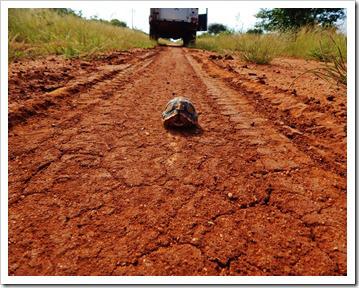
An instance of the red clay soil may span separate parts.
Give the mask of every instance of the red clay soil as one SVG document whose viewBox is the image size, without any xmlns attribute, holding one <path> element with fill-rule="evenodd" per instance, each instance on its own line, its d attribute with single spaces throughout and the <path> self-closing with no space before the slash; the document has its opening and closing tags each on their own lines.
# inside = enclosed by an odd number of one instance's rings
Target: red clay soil
<svg viewBox="0 0 359 288">
<path fill-rule="evenodd" d="M 221 59 L 212 53 L 191 49 L 162 47 L 151 50 L 140 50 L 129 53 L 113 53 L 92 61 L 66 60 L 55 58 L 10 64 L 9 80 L 9 275 L 346 275 L 346 89 L 308 74 L 303 75 L 289 88 L 293 80 L 308 68 L 318 67 L 321 63 L 292 59 L 279 59 L 268 65 L 246 64 L 237 59 Z M 163 128 L 161 114 L 167 102 L 175 96 L 186 96 L 192 100 L 198 112 L 202 131 L 168 131 Z"/>
</svg>

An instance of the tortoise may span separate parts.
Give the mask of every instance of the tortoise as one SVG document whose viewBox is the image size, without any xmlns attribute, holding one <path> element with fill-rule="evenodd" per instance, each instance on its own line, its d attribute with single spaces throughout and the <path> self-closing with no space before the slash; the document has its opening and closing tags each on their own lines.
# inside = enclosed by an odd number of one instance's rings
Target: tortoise
<svg viewBox="0 0 359 288">
<path fill-rule="evenodd" d="M 198 115 L 193 104 L 192 104 L 190 100 L 184 97 L 175 97 L 168 102 L 166 106 L 165 111 L 162 113 L 163 123 L 166 128 L 182 128 L 199 127 L 198 122 Z"/>
</svg>

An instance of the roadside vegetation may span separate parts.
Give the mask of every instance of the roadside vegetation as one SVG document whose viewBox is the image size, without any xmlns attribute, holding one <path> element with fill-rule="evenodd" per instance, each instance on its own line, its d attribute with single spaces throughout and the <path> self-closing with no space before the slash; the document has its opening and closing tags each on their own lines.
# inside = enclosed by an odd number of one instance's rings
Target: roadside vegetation
<svg viewBox="0 0 359 288">
<path fill-rule="evenodd" d="M 336 22 L 341 21 L 345 18 L 345 13 L 344 9 L 338 8 L 276 8 L 272 9 L 260 9 L 256 15 L 257 21 L 255 27 L 245 32 L 235 32 L 229 29 L 225 26 L 217 23 L 209 25 L 208 32 L 199 37 L 195 47 L 218 52 L 228 52 L 230 51 L 239 52 L 246 61 L 262 64 L 268 63 L 275 57 L 280 56 L 306 58 L 304 59 L 313 58 L 320 61 L 327 62 L 333 61 L 333 56 L 343 56 L 346 60 L 346 35 L 337 31 Z"/>
<path fill-rule="evenodd" d="M 215 35 L 205 34 L 198 37 L 196 44 L 196 48 L 204 49 L 221 53 L 235 52 L 243 56 L 244 59 L 250 62 L 261 64 L 269 63 L 274 57 L 284 56 L 282 57 L 295 57 L 307 59 L 314 59 L 325 62 L 330 61 L 333 55 L 338 55 L 339 51 L 345 59 L 346 57 L 346 36 L 333 29 L 313 28 L 304 27 L 296 32 L 275 32 L 262 34 L 256 33 L 230 33 L 226 32 Z"/>
<path fill-rule="evenodd" d="M 304 74 L 308 73 L 312 73 L 317 76 L 327 81 L 334 80 L 338 84 L 347 85 L 347 58 L 346 39 L 340 38 L 335 39 L 334 37 L 330 35 L 330 41 L 325 47 L 321 44 L 319 48 L 314 51 L 311 56 L 317 60 L 324 62 L 321 66 L 315 69 L 308 70 L 294 80 L 293 83 Z"/>
<path fill-rule="evenodd" d="M 345 17 L 344 9 L 315 9 L 288 9 L 277 8 L 273 9 L 261 9 L 256 16 L 259 21 L 255 28 L 251 29 L 244 33 L 231 31 L 224 26 L 216 23 L 214 28 L 220 27 L 221 29 L 213 29 L 210 24 L 208 32 L 203 34 L 198 37 L 195 47 L 225 54 L 226 53 L 238 54 L 244 61 L 259 64 L 267 64 L 277 57 L 293 57 L 307 59 L 313 59 L 322 62 L 322 67 L 313 71 L 309 71 L 324 79 L 333 79 L 339 83 L 346 85 L 346 69 L 347 47 L 347 39 L 346 35 L 339 31 L 335 25 L 336 21 L 341 20 Z"/>
<path fill-rule="evenodd" d="M 147 34 L 141 31 L 126 28 L 126 23 L 120 21 L 116 19 L 109 21 L 98 19 L 92 19 L 88 20 L 83 18 L 70 9 L 9 9 L 9 61 L 25 57 L 36 57 L 50 55 L 63 55 L 67 58 L 88 56 L 101 52 L 116 50 L 127 50 L 131 48 L 147 48 L 154 47 L 156 43 L 150 40 Z"/>
</svg>

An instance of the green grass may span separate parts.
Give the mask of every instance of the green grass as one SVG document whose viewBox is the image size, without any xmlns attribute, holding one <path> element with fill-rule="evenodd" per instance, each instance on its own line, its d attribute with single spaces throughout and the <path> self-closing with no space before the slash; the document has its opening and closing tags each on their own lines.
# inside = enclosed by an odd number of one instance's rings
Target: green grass
<svg viewBox="0 0 359 288">
<path fill-rule="evenodd" d="M 60 15 L 50 9 L 9 9 L 9 60 L 26 57 L 36 57 L 50 55 L 63 55 L 66 57 L 80 57 L 92 55 L 96 53 L 117 50 L 127 50 L 131 48 L 151 48 L 157 44 L 149 39 L 148 35 L 142 32 L 121 27 L 117 27 L 103 22 L 92 20 L 87 20 L 71 15 Z"/>
<path fill-rule="evenodd" d="M 272 60 L 274 58 L 282 52 L 278 50 L 279 40 L 276 36 L 271 35 L 267 35 L 266 37 L 259 35 L 248 34 L 244 34 L 238 42 L 237 41 L 236 48 L 241 52 L 240 54 L 244 60 L 251 63 L 264 64 L 270 63 Z"/>
<path fill-rule="evenodd" d="M 245 61 L 261 64 L 266 64 L 276 57 L 292 57 L 308 59 L 314 59 L 326 62 L 333 62 L 333 58 L 338 58 L 340 52 L 342 58 L 346 60 L 346 36 L 340 33 L 336 33 L 333 29 L 312 29 L 304 28 L 297 33 L 271 33 L 259 35 L 253 34 L 242 34 L 238 33 L 232 34 L 222 34 L 213 36 L 208 34 L 198 37 L 196 44 L 196 48 L 204 49 L 221 53 L 236 53 L 242 56 Z"/>
<path fill-rule="evenodd" d="M 238 34 L 229 35 L 225 34 L 212 35 L 206 34 L 204 34 L 199 36 L 198 35 L 195 45 L 196 48 L 222 53 L 226 53 L 228 51 L 236 51 L 236 44 L 240 35 Z"/>
<path fill-rule="evenodd" d="M 284 56 L 289 56 L 308 59 L 313 59 L 325 62 L 330 61 L 333 55 L 338 55 L 338 49 L 343 52 L 343 56 L 346 60 L 346 54 L 347 48 L 346 44 L 347 40 L 345 35 L 341 33 L 337 33 L 334 29 L 321 29 L 319 28 L 315 29 L 303 28 L 296 34 L 281 34 L 284 50 Z"/>
<path fill-rule="evenodd" d="M 339 42 L 342 39 L 335 39 L 331 36 L 330 38 L 331 42 L 331 46 L 329 47 L 333 47 L 337 50 L 335 52 L 328 49 L 328 46 L 320 46 L 316 53 L 314 57 L 325 63 L 320 67 L 313 69 L 308 70 L 303 73 L 296 78 L 293 82 L 291 86 L 293 85 L 295 81 L 303 75 L 307 73 L 311 73 L 329 82 L 332 80 L 339 84 L 346 86 L 347 84 L 347 69 L 346 48 L 343 44 Z"/>
</svg>

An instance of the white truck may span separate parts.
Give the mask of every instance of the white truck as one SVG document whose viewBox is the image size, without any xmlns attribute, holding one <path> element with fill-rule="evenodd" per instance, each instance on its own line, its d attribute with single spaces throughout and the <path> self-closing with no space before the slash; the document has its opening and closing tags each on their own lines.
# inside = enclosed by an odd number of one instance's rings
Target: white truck
<svg viewBox="0 0 359 288">
<path fill-rule="evenodd" d="M 196 38 L 196 31 L 207 31 L 207 14 L 198 14 L 198 8 L 150 8 L 149 25 L 150 23 L 150 38 L 157 41 L 160 37 L 162 38 L 183 39 L 183 45 L 187 46 L 194 43 Z"/>
</svg>

